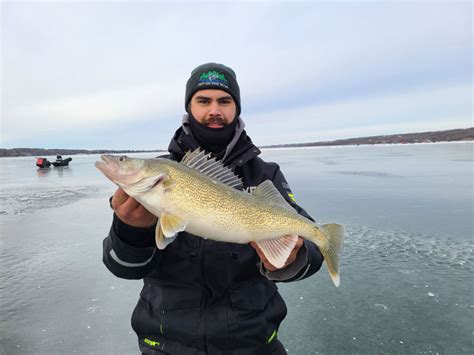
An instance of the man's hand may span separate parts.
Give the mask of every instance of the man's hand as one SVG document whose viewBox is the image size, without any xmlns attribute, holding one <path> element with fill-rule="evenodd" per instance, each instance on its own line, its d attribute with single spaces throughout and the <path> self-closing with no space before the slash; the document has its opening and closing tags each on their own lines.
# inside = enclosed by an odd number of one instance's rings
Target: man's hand
<svg viewBox="0 0 474 355">
<path fill-rule="evenodd" d="M 112 197 L 111 205 L 117 216 L 120 220 L 130 226 L 143 228 L 150 227 L 157 222 L 157 217 L 152 214 L 148 211 L 140 204 L 133 198 L 128 195 L 119 187 Z"/>
<path fill-rule="evenodd" d="M 271 264 L 265 256 L 261 249 L 259 247 L 256 242 L 250 242 L 250 245 L 255 249 L 263 264 L 266 270 L 273 272 L 274 271 L 278 270 L 278 268 L 277 268 Z M 297 254 L 299 250 L 302 247 L 304 239 L 298 236 L 298 240 L 294 248 L 290 254 L 285 264 L 282 268 L 286 267 L 295 261 Z"/>
</svg>

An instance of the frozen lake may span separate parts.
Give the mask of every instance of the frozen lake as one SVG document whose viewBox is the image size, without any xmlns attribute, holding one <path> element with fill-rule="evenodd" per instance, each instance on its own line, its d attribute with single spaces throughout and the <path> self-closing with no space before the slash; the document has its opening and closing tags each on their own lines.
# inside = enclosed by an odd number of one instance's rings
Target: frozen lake
<svg viewBox="0 0 474 355">
<path fill-rule="evenodd" d="M 278 162 L 300 204 L 320 223 L 337 222 L 346 226 L 347 234 L 341 265 L 341 287 L 334 288 L 325 267 L 311 278 L 295 283 L 277 285 L 288 305 L 288 316 L 281 326 L 279 337 L 291 354 L 378 354 L 382 353 L 463 354 L 473 353 L 474 312 L 473 241 L 473 143 L 437 144 L 264 150 L 262 156 L 265 160 Z M 102 240 L 107 235 L 112 215 L 107 199 L 116 188 L 93 167 L 99 156 L 74 156 L 69 168 L 36 170 L 34 157 L 0 158 L 1 189 L 0 194 L 0 353 L 5 354 L 134 354 L 138 352 L 136 337 L 130 326 L 130 318 L 141 288 L 141 282 L 116 279 L 102 264 Z M 158 154 L 138 154 L 143 157 L 152 157 Z"/>
</svg>

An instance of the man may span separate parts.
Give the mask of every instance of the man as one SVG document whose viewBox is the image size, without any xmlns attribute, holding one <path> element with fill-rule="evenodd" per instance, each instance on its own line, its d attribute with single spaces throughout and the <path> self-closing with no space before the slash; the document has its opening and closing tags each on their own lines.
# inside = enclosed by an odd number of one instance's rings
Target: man
<svg viewBox="0 0 474 355">
<path fill-rule="evenodd" d="M 287 312 L 285 304 L 275 285 L 276 281 L 288 282 L 305 278 L 319 270 L 324 259 L 316 245 L 300 238 L 283 268 L 279 269 L 270 264 L 256 244 L 248 245 L 211 241 L 181 231 L 175 241 L 162 250 L 155 248 L 155 225 L 158 219 L 119 188 L 110 201 L 115 214 L 109 235 L 104 241 L 104 262 L 111 272 L 122 279 L 144 279 L 144 285 L 137 305 L 132 315 L 132 326 L 138 336 L 140 350 L 145 354 L 233 354 L 238 355 L 287 354 L 277 337 L 278 329 Z M 169 145 L 169 159 L 180 161 L 186 152 L 200 147 L 213 154 L 226 165 L 232 167 L 243 180 L 245 189 L 249 192 L 261 182 L 270 179 L 284 197 L 301 215 L 312 218 L 295 203 L 288 185 L 277 164 L 264 162 L 259 156 L 260 151 L 251 141 L 244 129 L 244 123 L 240 117 L 240 90 L 233 70 L 221 64 L 207 63 L 194 69 L 186 85 L 185 106 L 187 113 Z"/>
</svg>

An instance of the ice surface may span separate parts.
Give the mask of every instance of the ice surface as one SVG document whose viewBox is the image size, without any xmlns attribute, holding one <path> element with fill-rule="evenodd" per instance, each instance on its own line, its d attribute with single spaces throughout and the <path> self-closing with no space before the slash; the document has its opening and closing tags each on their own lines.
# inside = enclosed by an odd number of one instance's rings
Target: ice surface
<svg viewBox="0 0 474 355">
<path fill-rule="evenodd" d="M 321 148 L 316 149 L 264 150 L 263 158 L 279 163 L 299 203 L 320 223 L 333 222 L 344 224 L 347 231 L 345 247 L 341 259 L 341 286 L 337 289 L 332 285 L 325 266 L 314 276 L 299 282 L 277 285 L 288 305 L 288 314 L 277 335 L 291 354 L 376 353 L 470 353 L 472 349 L 473 289 L 472 160 L 472 144 L 443 145 Z M 102 263 L 102 241 L 108 233 L 112 215 L 107 199 L 116 187 L 95 169 L 94 164 L 98 157 L 78 156 L 73 159 L 69 170 L 37 172 L 33 158 L 0 159 L 1 190 L 0 241 L 0 350 L 6 354 L 26 354 L 78 353 L 83 354 L 138 353 L 135 335 L 130 326 L 130 316 L 139 296 L 141 281 L 121 280 L 112 275 Z"/>
</svg>

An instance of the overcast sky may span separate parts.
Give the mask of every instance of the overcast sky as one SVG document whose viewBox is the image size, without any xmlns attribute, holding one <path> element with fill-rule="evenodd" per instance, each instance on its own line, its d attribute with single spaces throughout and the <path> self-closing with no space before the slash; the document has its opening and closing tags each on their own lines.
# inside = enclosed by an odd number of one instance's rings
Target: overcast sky
<svg viewBox="0 0 474 355">
<path fill-rule="evenodd" d="M 227 64 L 236 71 L 241 90 L 242 114 L 248 132 L 256 145 L 316 141 L 375 135 L 472 127 L 473 6 L 470 1 L 425 1 L 403 1 L 219 2 L 84 2 L 37 2 L 2 1 L 1 6 L 1 90 L 1 147 L 140 149 L 166 148 L 184 113 L 184 88 L 190 73 L 197 65 L 211 61 Z"/>
</svg>

